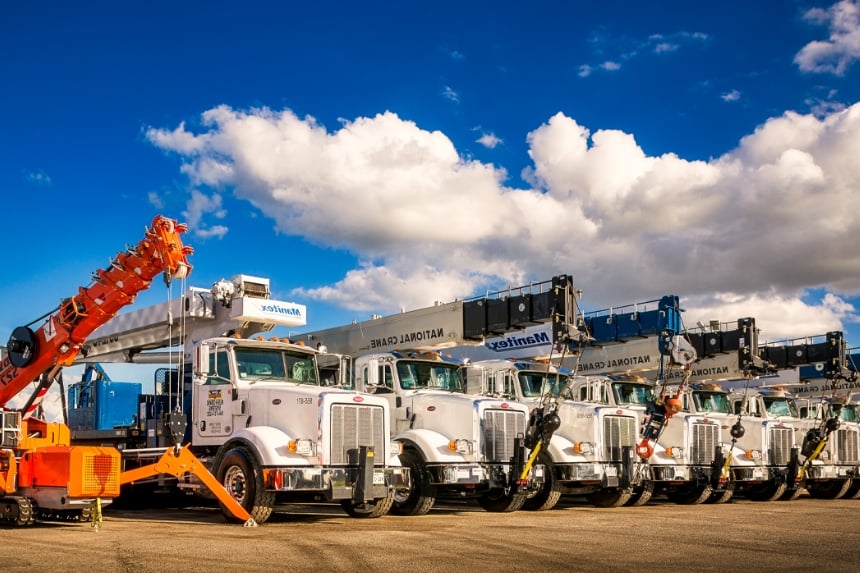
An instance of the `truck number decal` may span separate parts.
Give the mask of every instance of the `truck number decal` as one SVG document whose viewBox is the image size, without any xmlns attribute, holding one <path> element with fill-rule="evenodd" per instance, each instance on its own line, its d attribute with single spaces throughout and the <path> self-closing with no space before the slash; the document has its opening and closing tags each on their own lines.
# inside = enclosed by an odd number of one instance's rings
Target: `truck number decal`
<svg viewBox="0 0 860 573">
<path fill-rule="evenodd" d="M 296 399 L 296 403 L 300 405 L 309 405 L 313 403 L 313 398 L 311 397 L 299 397 Z"/>
</svg>

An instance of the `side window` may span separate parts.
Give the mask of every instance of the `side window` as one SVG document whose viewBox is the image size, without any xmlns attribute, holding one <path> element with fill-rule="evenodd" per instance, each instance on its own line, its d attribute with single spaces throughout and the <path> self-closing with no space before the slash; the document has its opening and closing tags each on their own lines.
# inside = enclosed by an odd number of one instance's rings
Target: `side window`
<svg viewBox="0 0 860 573">
<path fill-rule="evenodd" d="M 218 384 L 229 383 L 230 379 L 229 366 L 229 361 L 227 352 L 222 350 L 218 350 L 210 354 L 209 359 L 209 375 L 206 384 Z"/>
</svg>

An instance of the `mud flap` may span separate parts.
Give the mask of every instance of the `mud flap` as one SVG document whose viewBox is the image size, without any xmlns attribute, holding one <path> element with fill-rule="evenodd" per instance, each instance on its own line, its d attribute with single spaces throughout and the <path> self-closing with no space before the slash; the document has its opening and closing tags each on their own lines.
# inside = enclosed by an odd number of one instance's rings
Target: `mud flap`
<svg viewBox="0 0 860 573">
<path fill-rule="evenodd" d="M 791 451 L 787 474 L 786 475 L 786 485 L 788 490 L 794 490 L 800 487 L 800 472 L 801 464 L 799 460 L 799 449 L 795 447 Z"/>
<path fill-rule="evenodd" d="M 634 463 L 635 455 L 633 446 L 622 446 L 622 456 L 623 460 L 622 464 L 621 473 L 619 477 L 619 485 L 621 488 L 626 490 L 632 486 L 634 471 Z"/>
<path fill-rule="evenodd" d="M 357 456 L 356 460 L 350 459 L 350 463 L 358 465 L 356 480 L 353 490 L 352 502 L 363 503 L 373 500 L 374 454 L 374 450 L 373 446 L 359 446 L 359 448 L 350 450 L 348 455 L 352 458 Z"/>
<path fill-rule="evenodd" d="M 528 472 L 532 469 L 527 467 L 525 439 L 522 435 L 515 437 L 513 455 L 511 459 L 511 467 L 508 479 L 510 490 L 515 493 L 524 493 L 528 491 L 529 487 Z"/>
<path fill-rule="evenodd" d="M 723 466 L 725 465 L 726 459 L 721 447 L 716 446 L 714 459 L 710 467 L 710 472 L 711 472 L 709 481 L 712 488 L 716 491 L 721 491 L 725 489 L 727 479 L 726 481 L 722 479 Z"/>
</svg>

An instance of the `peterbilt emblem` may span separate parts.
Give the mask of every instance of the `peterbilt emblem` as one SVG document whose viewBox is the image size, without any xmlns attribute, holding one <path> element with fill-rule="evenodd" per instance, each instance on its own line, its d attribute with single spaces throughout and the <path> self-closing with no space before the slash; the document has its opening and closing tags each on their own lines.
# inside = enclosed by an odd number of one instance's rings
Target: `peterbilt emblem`
<svg viewBox="0 0 860 573">
<path fill-rule="evenodd" d="M 361 396 L 356 395 L 356 396 L 353 397 L 353 401 L 356 402 L 363 402 L 364 398 Z"/>
<path fill-rule="evenodd" d="M 274 405 L 278 405 L 282 403 L 281 399 L 277 398 L 276 398 L 272 400 L 272 404 Z"/>
</svg>

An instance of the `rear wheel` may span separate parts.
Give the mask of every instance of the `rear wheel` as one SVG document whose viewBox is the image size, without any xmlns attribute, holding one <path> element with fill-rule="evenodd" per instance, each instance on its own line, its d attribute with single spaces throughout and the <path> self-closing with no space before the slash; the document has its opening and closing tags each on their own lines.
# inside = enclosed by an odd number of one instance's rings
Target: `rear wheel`
<svg viewBox="0 0 860 573">
<path fill-rule="evenodd" d="M 694 484 L 687 486 L 678 487 L 668 491 L 666 495 L 669 500 L 677 504 L 686 505 L 696 505 L 701 504 L 708 500 L 713 493 L 713 488 L 708 482 L 701 484 Z"/>
<path fill-rule="evenodd" d="M 477 501 L 482 508 L 489 512 L 501 513 L 517 511 L 521 508 L 526 500 L 525 494 L 509 493 L 505 493 L 504 490 L 498 490 L 480 496 Z"/>
<path fill-rule="evenodd" d="M 802 491 L 802 487 L 796 487 L 793 489 L 788 489 L 787 487 L 785 491 L 779 498 L 780 501 L 792 501 L 797 499 L 801 495 Z"/>
<path fill-rule="evenodd" d="M 785 492 L 788 486 L 783 482 L 768 482 L 766 483 L 755 487 L 747 491 L 746 496 L 749 499 L 753 501 L 774 501 L 780 498 Z"/>
<path fill-rule="evenodd" d="M 352 500 L 342 500 L 341 505 L 348 515 L 355 518 L 377 518 L 387 514 L 390 510 L 394 502 L 394 492 L 392 490 L 387 497 L 363 503 L 357 503 Z"/>
<path fill-rule="evenodd" d="M 405 488 L 395 490 L 391 509 L 391 513 L 397 515 L 422 515 L 428 513 L 435 502 L 435 495 L 429 472 L 419 454 L 413 451 L 409 450 L 400 455 L 401 464 L 409 470 L 409 478 Z"/>
<path fill-rule="evenodd" d="M 229 450 L 224 456 L 219 466 L 217 475 L 219 481 L 227 491 L 251 516 L 259 525 L 270 519 L 275 499 L 275 493 L 264 490 L 262 479 L 262 474 L 254 457 L 247 449 L 239 447 Z M 219 502 L 223 513 L 228 521 L 235 522 L 239 521 L 223 504 Z"/>
<path fill-rule="evenodd" d="M 560 487 L 554 476 L 552 461 L 542 451 L 539 455 L 538 463 L 544 465 L 544 480 L 539 490 L 532 496 L 527 498 L 523 504 L 522 509 L 533 511 L 543 511 L 551 509 L 558 503 L 561 495 Z"/>
<path fill-rule="evenodd" d="M 632 489 L 602 489 L 602 490 L 586 495 L 586 500 L 591 504 L 597 507 L 608 508 L 624 506 L 631 498 L 633 494 Z"/>
<path fill-rule="evenodd" d="M 848 492 L 852 485 L 852 481 L 847 479 L 838 481 L 818 482 L 808 483 L 806 488 L 811 497 L 818 499 L 837 499 L 841 498 Z"/>
</svg>

